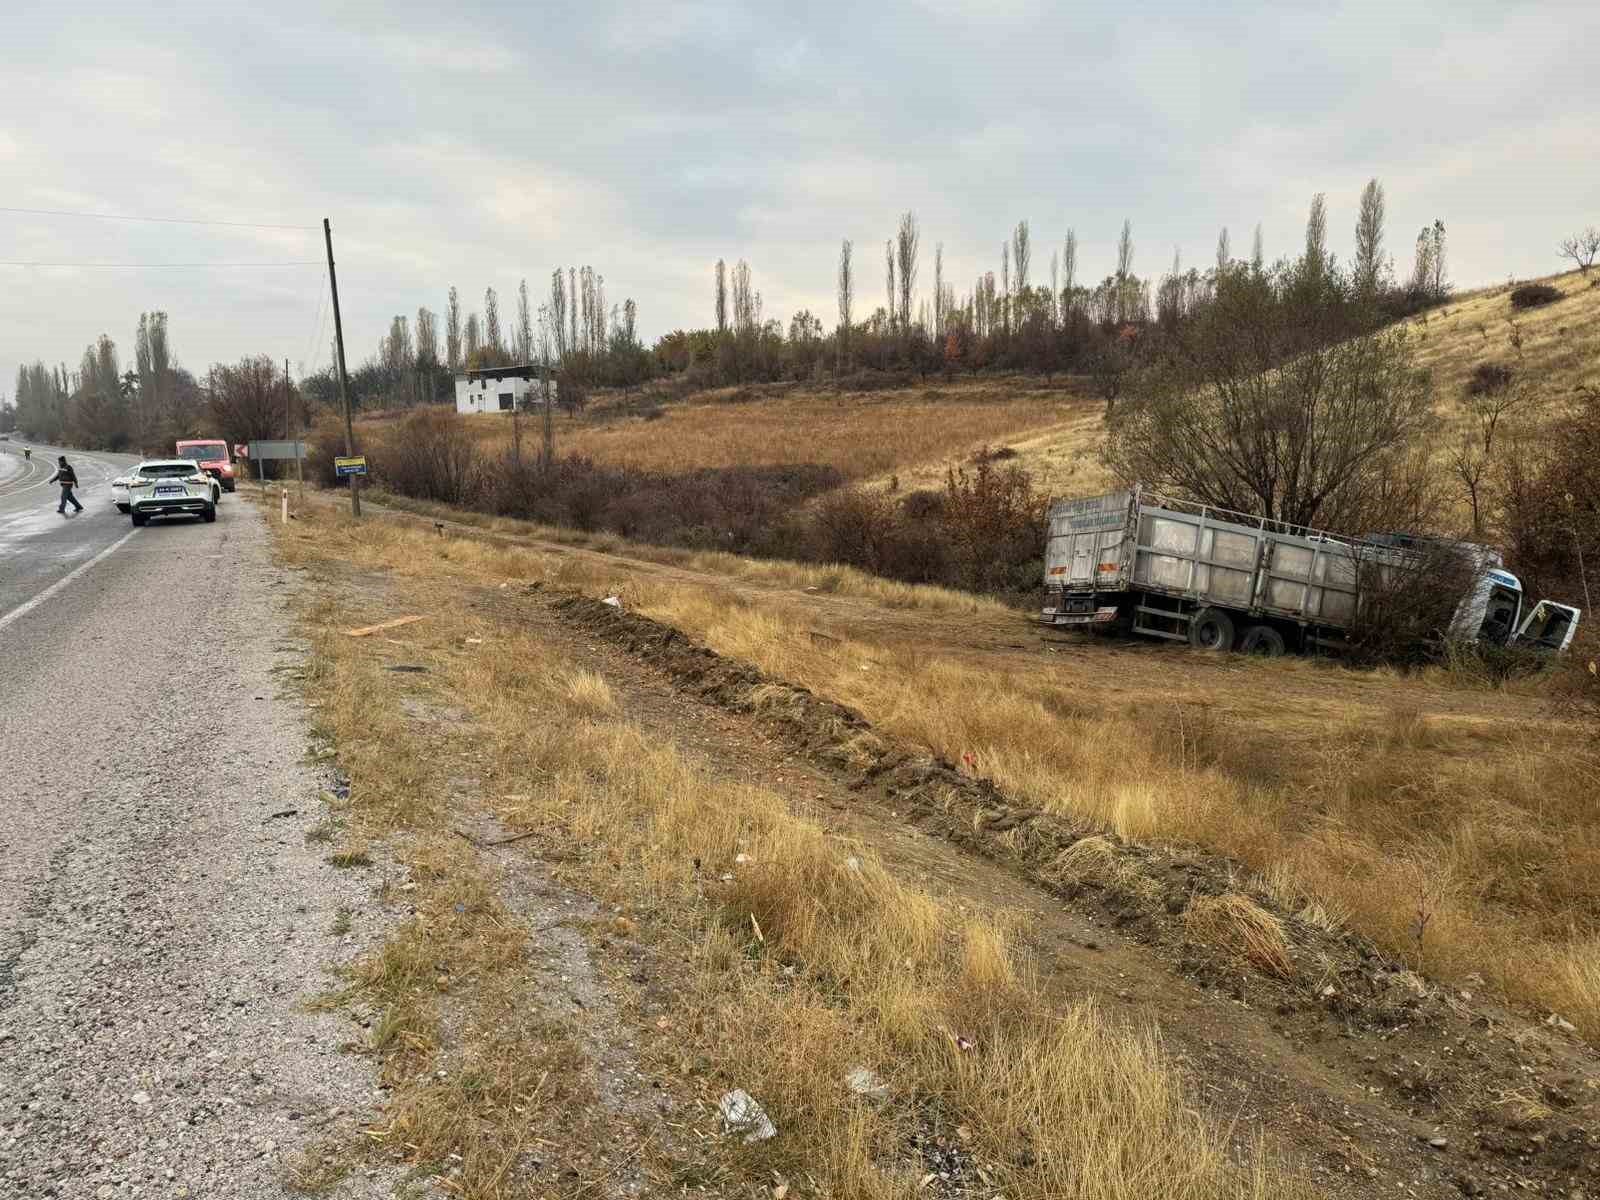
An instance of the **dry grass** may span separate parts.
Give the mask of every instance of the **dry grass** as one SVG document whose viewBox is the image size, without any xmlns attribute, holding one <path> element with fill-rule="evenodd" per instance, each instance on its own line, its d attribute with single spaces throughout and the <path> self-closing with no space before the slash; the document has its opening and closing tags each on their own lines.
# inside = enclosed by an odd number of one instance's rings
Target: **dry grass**
<svg viewBox="0 0 1600 1200">
<path fill-rule="evenodd" d="M 1238 858 L 1259 875 L 1264 893 L 1315 926 L 1357 928 L 1406 961 L 1447 979 L 1480 973 L 1510 997 L 1559 1014 L 1600 1038 L 1600 991 L 1581 961 L 1600 914 L 1600 763 L 1577 727 L 1549 719 L 1535 680 L 1519 682 L 1495 705 L 1469 715 L 1437 711 L 1446 676 L 1340 673 L 1305 661 L 1247 662 L 1200 685 L 1180 674 L 1190 656 L 1175 653 L 1172 682 L 1113 701 L 1094 678 L 954 657 L 949 648 L 891 640 L 860 624 L 814 640 L 815 610 L 806 600 L 768 593 L 758 605 L 723 587 L 635 580 L 625 559 L 612 567 L 581 557 L 369 527 L 354 560 L 392 563 L 403 573 L 490 581 L 538 578 L 598 595 L 622 592 L 626 603 L 708 642 L 713 648 L 856 709 L 884 730 L 959 762 L 969 754 L 977 771 L 1017 798 L 1137 840 L 1189 839 Z M 1312 706 L 1273 700 L 1277 677 L 1339 680 L 1349 679 Z M 857 596 L 874 597 L 873 580 L 862 576 Z M 746 578 L 784 569 L 757 562 Z M 923 609 L 945 613 L 943 597 Z"/>
<path fill-rule="evenodd" d="M 607 463 L 670 473 L 735 466 L 818 463 L 834 466 L 850 479 L 865 479 L 925 463 L 967 458 L 985 444 L 994 445 L 1061 422 L 1063 411 L 1078 403 L 1073 385 L 1022 376 L 993 380 L 930 381 L 919 386 L 868 392 L 789 386 L 777 388 L 717 389 L 663 405 L 652 419 L 628 415 L 626 401 L 616 401 L 579 416 L 557 418 L 557 450 Z M 509 418 L 493 414 L 463 418 L 480 446 L 493 450 L 509 449 L 512 436 Z M 524 451 L 537 443 L 538 431 L 531 420 L 524 429 Z"/>
<path fill-rule="evenodd" d="M 573 848 L 568 875 L 677 947 L 693 970 L 670 1015 L 673 1033 L 641 1047 L 666 1072 L 691 1054 L 710 1061 L 709 1100 L 731 1080 L 755 1094 L 784 1132 L 769 1144 L 718 1143 L 738 1195 L 781 1174 L 815 1180 L 820 1194 L 896 1198 L 917 1195 L 918 1174 L 906 1168 L 907 1132 L 931 1129 L 961 1145 L 997 1192 L 1020 1200 L 1312 1196 L 1309 1186 L 1281 1172 L 1260 1147 L 1240 1166 L 1223 1131 L 1201 1117 L 1152 1032 L 1115 1027 L 1086 1002 L 1055 1010 L 1041 997 L 1031 964 L 992 918 L 946 905 L 892 875 L 867 848 L 835 840 L 764 789 L 711 776 L 619 715 L 605 680 L 576 671 L 533 637 L 462 617 L 486 646 L 426 652 L 432 686 L 473 716 L 472 750 L 501 820 Z M 546 1028 L 518 1013 L 517 968 L 525 936 L 464 850 L 423 830 L 408 852 L 417 914 L 385 947 L 355 965 L 352 984 L 385 1009 L 376 1032 L 397 1096 L 381 1139 L 421 1164 L 460 1154 L 459 1192 L 485 1200 L 506 1194 L 509 1165 L 551 1110 L 587 1107 L 563 1082 L 580 1077 L 569 1030 Z M 430 753 L 435 773 L 447 763 L 414 732 L 380 725 L 399 684 L 370 665 L 371 648 L 334 635 L 319 638 L 320 686 L 335 697 L 329 721 L 354 780 L 350 818 L 412 831 L 432 809 L 365 780 L 386 760 Z M 321 527 L 293 552 L 405 563 L 410 546 Z M 439 1010 L 445 996 L 469 1005 L 461 1060 L 438 1079 Z M 877 1071 L 890 1088 L 882 1103 L 852 1097 L 843 1078 L 858 1065 Z M 463 544 L 444 539 L 450 570 L 460 570 Z"/>
<path fill-rule="evenodd" d="M 1600 910 L 1600 817 L 1591 800 L 1600 790 L 1600 764 L 1576 727 L 1529 728 L 1508 709 L 1502 724 L 1425 716 L 1405 679 L 1388 681 L 1396 702 L 1373 717 L 1357 710 L 1308 738 L 1298 713 L 1257 706 L 1248 725 L 1233 724 L 1202 699 L 1191 716 L 1185 704 L 1085 707 L 1083 692 L 1044 673 L 1005 673 L 861 638 L 838 640 L 821 653 L 806 635 L 810 618 L 774 603 L 757 610 L 727 603 L 710 589 L 664 588 L 642 601 L 646 612 L 707 641 L 713 648 L 857 709 L 882 728 L 960 762 L 967 756 L 1008 794 L 1138 840 L 1189 839 L 1232 855 L 1271 878 L 1292 911 L 1323 927 L 1349 923 L 1409 962 L 1446 977 L 1481 972 L 1511 997 L 1557 1012 L 1600 1037 L 1600 1005 L 1591 974 L 1550 965 L 1577 962 Z M 1060 872 L 1099 870 L 1086 848 Z"/>
<path fill-rule="evenodd" d="M 1231 892 L 1223 895 L 1198 897 L 1192 901 L 1185 915 L 1185 927 L 1190 938 L 1239 962 L 1285 980 L 1294 979 L 1295 971 L 1281 920 L 1241 893 Z"/>
<path fill-rule="evenodd" d="M 749 558 L 718 551 L 698 551 L 638 544 L 609 533 L 592 534 L 508 518 L 498 518 L 384 493 L 382 502 L 394 508 L 482 531 L 492 540 L 450 543 L 449 547 L 414 530 L 379 527 L 372 531 L 374 553 L 388 555 L 400 570 L 447 571 L 441 555 L 448 554 L 465 570 L 503 579 L 541 578 L 560 585 L 587 586 L 600 577 L 591 565 L 580 562 L 553 563 L 549 552 L 529 548 L 519 540 L 530 538 L 617 556 L 615 582 L 621 590 L 639 562 L 650 562 L 736 581 L 869 600 L 889 608 L 929 612 L 1001 615 L 1012 611 L 995 599 L 933 585 L 914 585 L 890 580 L 847 566 Z"/>
</svg>

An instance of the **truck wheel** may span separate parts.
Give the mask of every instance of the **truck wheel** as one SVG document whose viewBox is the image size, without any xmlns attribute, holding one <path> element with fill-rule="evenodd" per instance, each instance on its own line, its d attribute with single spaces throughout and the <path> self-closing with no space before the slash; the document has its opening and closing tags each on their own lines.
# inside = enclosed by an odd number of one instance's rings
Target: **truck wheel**
<svg viewBox="0 0 1600 1200">
<path fill-rule="evenodd" d="M 1221 652 L 1230 650 L 1234 647 L 1235 631 L 1233 621 L 1225 611 L 1210 606 L 1196 612 L 1191 619 L 1189 639 L 1193 647 L 1204 650 Z"/>
<path fill-rule="evenodd" d="M 1286 644 L 1282 635 L 1273 627 L 1263 624 L 1257 624 L 1248 628 L 1241 637 L 1239 649 L 1241 653 L 1273 658 L 1282 656 L 1286 650 Z"/>
</svg>

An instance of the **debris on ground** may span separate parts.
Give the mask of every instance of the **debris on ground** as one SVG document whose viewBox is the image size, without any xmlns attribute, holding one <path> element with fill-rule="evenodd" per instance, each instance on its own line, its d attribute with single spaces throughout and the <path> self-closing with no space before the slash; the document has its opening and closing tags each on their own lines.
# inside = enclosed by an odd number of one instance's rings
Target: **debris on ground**
<svg viewBox="0 0 1600 1200">
<path fill-rule="evenodd" d="M 400 627 L 424 620 L 426 615 L 408 615 L 401 617 L 395 618 L 375 624 L 347 631 L 347 636 L 354 637 L 366 637 L 375 633 Z"/>
<path fill-rule="evenodd" d="M 742 1089 L 735 1089 L 722 1096 L 719 1107 L 725 1133 L 743 1134 L 744 1143 L 751 1144 L 775 1137 L 778 1131 L 776 1127 L 760 1104 L 748 1093 Z"/>
<path fill-rule="evenodd" d="M 603 603 L 609 606 L 619 609 L 623 607 L 620 596 L 616 595 L 611 595 L 604 598 Z"/>
<path fill-rule="evenodd" d="M 889 1092 L 889 1087 L 876 1073 L 866 1066 L 856 1066 L 846 1073 L 845 1082 L 851 1091 L 860 1096 L 873 1100 L 887 1099 Z"/>
</svg>

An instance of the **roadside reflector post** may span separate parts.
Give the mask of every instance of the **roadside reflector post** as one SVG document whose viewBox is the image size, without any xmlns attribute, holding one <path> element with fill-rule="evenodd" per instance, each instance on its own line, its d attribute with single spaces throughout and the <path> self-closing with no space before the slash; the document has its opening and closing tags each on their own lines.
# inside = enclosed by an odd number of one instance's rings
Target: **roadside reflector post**
<svg viewBox="0 0 1600 1200">
<path fill-rule="evenodd" d="M 286 484 L 280 486 L 281 510 L 281 522 L 286 525 L 289 518 L 289 500 Z"/>
</svg>

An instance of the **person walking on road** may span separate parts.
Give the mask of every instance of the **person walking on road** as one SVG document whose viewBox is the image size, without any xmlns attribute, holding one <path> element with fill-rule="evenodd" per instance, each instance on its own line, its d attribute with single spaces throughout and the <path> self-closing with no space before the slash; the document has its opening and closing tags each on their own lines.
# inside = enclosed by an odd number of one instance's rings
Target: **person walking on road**
<svg viewBox="0 0 1600 1200">
<path fill-rule="evenodd" d="M 57 512 L 65 515 L 68 502 L 72 504 L 75 514 L 83 511 L 83 507 L 72 493 L 78 482 L 75 472 L 63 454 L 58 459 L 58 468 L 49 482 L 59 482 L 61 489 L 61 497 Z"/>
</svg>

